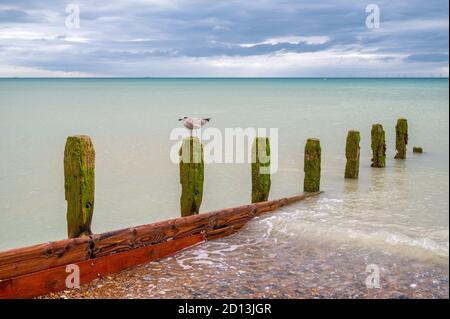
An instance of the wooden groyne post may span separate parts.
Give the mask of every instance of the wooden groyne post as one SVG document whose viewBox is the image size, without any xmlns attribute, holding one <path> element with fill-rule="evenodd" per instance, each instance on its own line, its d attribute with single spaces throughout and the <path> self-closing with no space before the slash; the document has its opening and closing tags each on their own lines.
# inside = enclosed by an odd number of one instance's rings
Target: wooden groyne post
<svg viewBox="0 0 450 319">
<path fill-rule="evenodd" d="M 304 192 L 318 192 L 320 189 L 321 167 L 321 150 L 320 139 L 311 138 L 306 141 L 304 156 Z"/>
<path fill-rule="evenodd" d="M 94 206 L 95 178 L 95 153 L 93 145 L 89 136 L 81 135 L 67 137 L 64 155 L 65 198 L 67 203 L 67 222 L 68 238 L 74 238 L 83 235 L 92 235 L 91 224 Z"/>
<path fill-rule="evenodd" d="M 252 203 L 262 202 L 268 200 L 271 185 L 270 166 L 270 142 L 268 137 L 255 137 L 252 148 L 252 162 L 251 166 L 252 176 L 252 194 L 251 199 Z"/>
<path fill-rule="evenodd" d="M 373 124 L 371 132 L 371 136 L 372 158 L 372 162 L 371 167 L 381 167 L 379 168 L 385 167 L 386 163 L 386 151 L 385 136 L 385 132 L 381 124 Z"/>
<path fill-rule="evenodd" d="M 180 170 L 180 182 L 182 189 L 180 201 L 181 209 L 181 216 L 187 216 L 199 213 L 203 195 L 204 171 L 203 146 L 197 137 L 188 137 L 183 139 L 179 153 L 180 157 L 180 162 L 179 166 Z"/>
<path fill-rule="evenodd" d="M 359 175 L 360 151 L 360 131 L 350 130 L 347 135 L 346 144 L 345 154 L 347 159 L 345 171 L 345 178 L 357 179 Z"/>
<path fill-rule="evenodd" d="M 408 124 L 406 119 L 402 118 L 398 120 L 396 126 L 396 146 L 397 154 L 395 155 L 395 159 L 406 159 L 407 146 L 408 142 Z"/>
</svg>

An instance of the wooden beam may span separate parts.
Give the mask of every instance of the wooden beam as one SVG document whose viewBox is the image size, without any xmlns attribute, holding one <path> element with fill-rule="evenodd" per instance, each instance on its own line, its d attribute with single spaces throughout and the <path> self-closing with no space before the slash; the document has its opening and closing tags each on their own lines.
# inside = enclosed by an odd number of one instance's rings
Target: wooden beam
<svg viewBox="0 0 450 319">
<path fill-rule="evenodd" d="M 40 244 L 27 247 L 0 252 L 0 280 L 59 266 L 81 261 L 89 259 L 91 255 L 91 238 L 87 236 L 79 238 L 69 239 Z"/>
<path fill-rule="evenodd" d="M 98 269 L 97 274 L 112 273 L 155 259 L 159 258 L 201 241 L 219 238 L 235 233 L 254 217 L 304 199 L 319 193 L 309 193 L 290 197 L 231 208 L 134 227 L 79 238 L 69 239 L 0 252 L 0 298 L 26 298 L 66 288 L 60 278 L 67 277 L 65 270 L 67 264 L 78 264 L 82 268 L 84 273 L 81 283 L 96 279 L 87 270 L 86 265 L 100 265 L 93 268 Z"/>
<path fill-rule="evenodd" d="M 80 284 L 85 284 L 95 279 L 119 272 L 128 268 L 149 262 L 172 254 L 180 250 L 202 242 L 206 239 L 202 234 L 200 234 L 171 241 L 153 245 L 90 260 L 74 263 L 79 267 L 80 273 Z M 5 280 L 0 281 L 0 299 L 27 298 L 31 298 L 52 292 L 55 292 L 67 289 L 66 280 L 70 273 L 66 272 L 66 266 L 57 267 Z"/>
</svg>

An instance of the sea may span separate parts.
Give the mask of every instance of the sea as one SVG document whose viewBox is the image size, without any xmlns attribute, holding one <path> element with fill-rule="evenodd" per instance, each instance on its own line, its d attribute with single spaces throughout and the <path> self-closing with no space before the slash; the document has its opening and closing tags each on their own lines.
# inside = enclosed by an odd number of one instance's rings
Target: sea
<svg viewBox="0 0 450 319">
<path fill-rule="evenodd" d="M 198 246 L 158 263 L 160 268 L 170 269 L 170 283 L 164 291 L 155 282 L 156 296 L 196 297 L 199 293 L 195 282 L 184 290 L 176 282 L 186 282 L 186 272 L 210 273 L 220 284 L 199 297 L 220 297 L 223 286 L 223 296 L 258 297 L 448 297 L 449 235 L 449 84 L 446 78 L 105 78 L 57 79 L 38 78 L 34 79 L 0 79 L 0 251 L 67 237 L 63 161 L 65 141 L 68 136 L 82 134 L 91 136 L 96 154 L 96 185 L 92 230 L 96 233 L 179 217 L 180 184 L 178 164 L 171 159 L 171 152 L 176 148 L 173 131 L 182 127 L 178 119 L 184 116 L 211 117 L 206 127 L 224 133 L 228 129 L 275 129 L 278 133 L 271 138 L 271 149 L 276 151 L 278 169 L 272 175 L 270 200 L 300 194 L 303 189 L 304 144 L 308 138 L 319 138 L 322 149 L 321 194 L 256 219 L 234 236 Z M 202 212 L 246 204 L 251 200 L 251 169 L 249 163 L 218 162 L 206 163 Z M 361 132 L 360 176 L 357 180 L 344 179 L 346 134 L 350 129 Z M 371 126 L 376 123 L 382 124 L 386 133 L 387 161 L 385 168 L 371 168 Z M 409 127 L 409 142 L 406 160 L 395 160 L 395 126 L 398 118 L 407 118 Z M 423 147 L 423 154 L 412 153 L 413 146 Z"/>
</svg>

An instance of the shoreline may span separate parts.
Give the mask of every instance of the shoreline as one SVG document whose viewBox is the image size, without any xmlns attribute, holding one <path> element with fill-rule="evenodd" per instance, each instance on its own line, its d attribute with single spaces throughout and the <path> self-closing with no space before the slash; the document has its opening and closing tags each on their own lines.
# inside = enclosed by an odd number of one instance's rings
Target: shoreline
<svg viewBox="0 0 450 319">
<path fill-rule="evenodd" d="M 443 299 L 448 298 L 448 266 L 433 264 L 429 261 L 419 260 L 368 249 L 339 247 L 335 244 L 311 242 L 305 241 L 301 244 L 275 258 L 271 258 L 274 250 L 267 251 L 272 242 L 255 243 L 235 248 L 236 243 L 252 237 L 253 227 L 256 222 L 253 221 L 240 232 L 213 242 L 207 242 L 186 249 L 174 255 L 103 278 L 94 281 L 77 289 L 42 296 L 38 299 L 131 298 L 145 299 L 158 298 L 279 298 L 283 299 L 312 298 L 434 298 Z M 381 268 L 381 289 L 367 289 L 363 283 L 368 274 L 364 270 L 371 260 L 377 260 Z M 286 257 L 295 253 L 298 254 L 291 258 Z M 254 261 L 249 252 L 256 256 Z M 261 258 L 261 254 L 269 254 Z"/>
</svg>

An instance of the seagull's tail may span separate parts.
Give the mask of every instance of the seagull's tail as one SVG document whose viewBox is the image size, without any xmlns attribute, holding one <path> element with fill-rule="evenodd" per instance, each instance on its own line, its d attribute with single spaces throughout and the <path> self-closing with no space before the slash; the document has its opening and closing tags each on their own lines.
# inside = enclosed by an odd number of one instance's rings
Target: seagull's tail
<svg viewBox="0 0 450 319">
<path fill-rule="evenodd" d="M 210 118 L 204 118 L 203 120 L 207 121 L 208 122 L 212 119 Z"/>
</svg>

